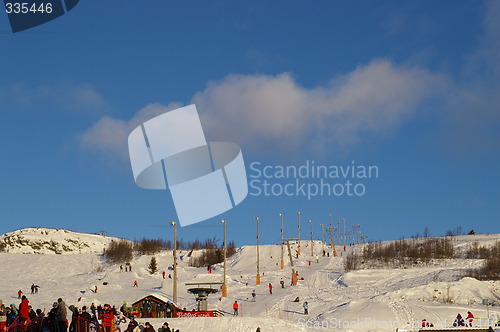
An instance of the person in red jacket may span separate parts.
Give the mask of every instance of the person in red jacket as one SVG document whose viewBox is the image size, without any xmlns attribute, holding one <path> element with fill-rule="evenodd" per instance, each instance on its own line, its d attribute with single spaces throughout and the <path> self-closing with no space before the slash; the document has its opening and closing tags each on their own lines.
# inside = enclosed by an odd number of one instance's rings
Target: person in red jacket
<svg viewBox="0 0 500 332">
<path fill-rule="evenodd" d="M 468 321 L 469 327 L 472 327 L 472 323 L 474 319 L 474 315 L 469 311 L 467 312 L 468 314 L 466 318 L 467 323 Z"/>
<path fill-rule="evenodd" d="M 24 294 L 21 299 L 22 299 L 21 303 L 19 307 L 19 315 L 20 317 L 24 317 L 27 321 L 29 317 L 29 301 Z"/>
<path fill-rule="evenodd" d="M 272 291 L 273 287 L 272 283 L 269 283 L 269 293 L 272 294 Z"/>
<path fill-rule="evenodd" d="M 102 319 L 103 331 L 106 332 L 111 332 L 113 327 L 114 321 L 114 311 L 110 306 L 109 304 L 105 304 L 103 308 Z"/>
<path fill-rule="evenodd" d="M 233 304 L 233 309 L 235 317 L 236 316 L 238 316 L 238 315 L 239 304 L 238 304 L 236 300 Z"/>
</svg>

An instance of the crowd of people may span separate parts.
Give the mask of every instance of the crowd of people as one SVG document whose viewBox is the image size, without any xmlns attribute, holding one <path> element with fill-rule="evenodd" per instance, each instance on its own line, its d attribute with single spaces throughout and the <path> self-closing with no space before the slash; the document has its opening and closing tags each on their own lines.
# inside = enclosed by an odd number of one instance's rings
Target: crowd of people
<svg viewBox="0 0 500 332">
<path fill-rule="evenodd" d="M 152 325 L 147 321 L 143 329 L 139 329 L 139 325 L 134 316 L 125 317 L 126 309 L 125 303 L 119 310 L 114 306 L 107 304 L 96 306 L 93 302 L 90 307 L 84 306 L 80 308 L 70 305 L 68 308 L 62 298 L 53 303 L 52 308 L 46 313 L 40 309 L 34 310 L 30 304 L 28 299 L 25 295 L 21 295 L 21 303 L 18 305 L 12 304 L 6 307 L 0 299 L 0 332 L 7 332 L 12 327 L 14 332 L 25 331 L 29 324 L 32 324 L 29 329 L 30 331 L 51 332 L 88 332 L 92 331 L 107 332 L 117 332 L 121 330 L 117 325 L 128 323 L 124 332 L 137 332 L 140 330 L 148 332 L 156 332 Z M 168 323 L 164 322 L 157 332 L 180 332 L 170 328 Z"/>
</svg>

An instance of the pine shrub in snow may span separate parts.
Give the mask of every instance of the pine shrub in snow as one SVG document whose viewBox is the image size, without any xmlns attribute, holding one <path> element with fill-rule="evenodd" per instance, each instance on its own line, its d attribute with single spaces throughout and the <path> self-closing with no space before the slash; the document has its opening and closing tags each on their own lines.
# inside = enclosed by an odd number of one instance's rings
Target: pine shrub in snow
<svg viewBox="0 0 500 332">
<path fill-rule="evenodd" d="M 148 266 L 148 272 L 151 274 L 153 274 L 157 272 L 158 270 L 157 262 L 155 257 L 152 257 Z"/>
</svg>

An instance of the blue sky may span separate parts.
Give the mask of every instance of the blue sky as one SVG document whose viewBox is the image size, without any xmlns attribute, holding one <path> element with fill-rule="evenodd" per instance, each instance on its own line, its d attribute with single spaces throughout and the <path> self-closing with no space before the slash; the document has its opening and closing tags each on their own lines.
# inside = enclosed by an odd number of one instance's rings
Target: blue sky
<svg viewBox="0 0 500 332">
<path fill-rule="evenodd" d="M 483 233 L 499 233 L 500 179 L 500 4 L 495 1 L 180 1 L 110 1 L 100 2 L 83 1 L 67 14 L 42 26 L 12 34 L 5 14 L 0 14 L 1 66 L 0 73 L 0 107 L 3 119 L 0 200 L 0 234 L 26 227 L 66 228 L 86 232 L 107 231 L 109 235 L 135 239 L 173 236 L 166 222 L 177 219 L 168 191 L 143 190 L 135 185 L 127 154 L 127 136 L 138 124 L 169 109 L 196 103 L 208 141 L 233 141 L 241 147 L 249 175 L 252 161 L 271 166 L 299 166 L 311 161 L 324 166 L 375 165 L 379 171 L 377 179 L 354 179 L 367 190 L 362 196 L 248 196 L 245 201 L 232 210 L 204 222 L 179 229 L 179 236 L 187 240 L 222 236 L 221 217 L 228 220 L 228 236 L 239 245 L 255 243 L 255 216 L 261 217 L 262 242 L 279 242 L 280 213 L 284 213 L 286 237 L 296 237 L 298 210 L 302 215 L 302 238 L 309 238 L 309 218 L 313 221 L 315 239 L 320 237 L 320 223 L 329 224 L 329 213 L 347 218 L 347 225 L 360 224 L 362 234 L 373 240 L 408 237 L 429 228 L 431 235 L 441 235 L 457 226 Z M 284 186 L 288 180 L 272 180 Z"/>
</svg>

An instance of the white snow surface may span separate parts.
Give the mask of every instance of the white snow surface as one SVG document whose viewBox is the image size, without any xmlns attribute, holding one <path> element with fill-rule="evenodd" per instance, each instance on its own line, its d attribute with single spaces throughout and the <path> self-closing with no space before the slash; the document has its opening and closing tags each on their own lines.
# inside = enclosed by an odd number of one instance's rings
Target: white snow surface
<svg viewBox="0 0 500 332">
<path fill-rule="evenodd" d="M 117 238 L 107 237 L 102 235 L 82 233 L 75 232 L 63 229 L 33 228 L 27 228 L 4 234 L 0 236 L 0 242 L 6 245 L 5 251 L 12 253 L 33 254 L 61 254 L 84 253 L 101 253 L 113 239 L 118 240 Z"/>
<path fill-rule="evenodd" d="M 296 287 L 290 286 L 291 270 L 289 259 L 285 256 L 285 270 L 279 269 L 280 245 L 260 245 L 261 285 L 255 285 L 257 246 L 245 246 L 227 260 L 228 298 L 221 298 L 220 292 L 209 296 L 209 309 L 219 309 L 226 317 L 208 318 L 153 319 L 140 318 L 140 322 L 150 321 L 157 330 L 164 320 L 179 331 L 255 331 L 259 326 L 262 331 L 396 331 L 396 328 L 417 331 L 423 318 L 443 327 L 450 327 L 454 318 L 459 312 L 465 317 L 470 309 L 478 319 L 500 319 L 500 281 L 483 281 L 460 277 L 465 270 L 480 266 L 481 260 L 454 259 L 403 269 L 373 269 L 344 272 L 343 257 L 333 257 L 331 249 L 326 248 L 331 257 L 321 257 L 322 243 L 314 242 L 315 255 L 310 255 L 310 241 L 301 241 L 302 254 L 298 260 L 294 258 L 294 266 L 303 278 Z M 22 289 L 33 307 L 48 310 L 60 296 L 69 305 L 80 307 L 84 305 L 109 303 L 119 308 L 125 300 L 129 304 L 149 294 L 172 299 L 172 280 L 167 276 L 174 273 L 166 268 L 173 265 L 172 251 L 164 251 L 155 255 L 160 271 L 152 275 L 146 271 L 152 256 L 137 256 L 132 262 L 132 272 L 120 272 L 118 264 L 108 265 L 100 253 L 113 238 L 96 235 L 40 228 L 30 228 L 2 235 L 0 241 L 8 237 L 22 238 L 21 245 L 8 247 L 9 252 L 0 253 L 1 276 L 0 281 L 0 299 L 7 305 L 12 303 L 18 305 L 17 290 Z M 207 274 L 207 269 L 190 267 L 186 250 L 180 250 L 178 264 L 178 305 L 190 310 L 197 305 L 194 296 L 188 293 L 185 283 L 200 282 L 223 282 L 223 264 L 216 265 L 212 274 Z M 456 247 L 463 248 L 474 241 L 489 245 L 500 239 L 500 235 L 457 236 L 454 240 Z M 236 299 L 240 305 L 240 316 L 232 316 L 232 304 Z M 30 294 L 30 286 L 34 283 L 40 286 L 39 294 Z M 302 305 L 306 300 L 309 304 L 309 315 L 304 315 Z M 257 302 L 250 302 L 252 289 L 257 292 Z M 56 251 L 38 245 L 52 242 L 49 246 L 61 249 Z M 273 283 L 273 295 L 269 294 L 268 283 Z M 282 277 L 286 283 L 283 290 L 279 282 Z M 360 250 L 360 244 L 346 250 Z M 69 243 L 80 243 L 68 250 Z M 345 256 L 342 246 L 335 248 Z M 167 279 L 162 278 L 161 271 L 166 271 Z M 132 287 L 136 279 L 140 287 Z M 29 243 L 35 243 L 36 249 L 31 248 Z M 193 257 L 201 252 L 195 250 Z M 299 302 L 292 302 L 298 296 Z M 316 254 L 320 256 L 316 264 Z M 93 291 L 98 285 L 98 293 Z M 494 305 L 486 307 L 486 302 Z"/>
</svg>

